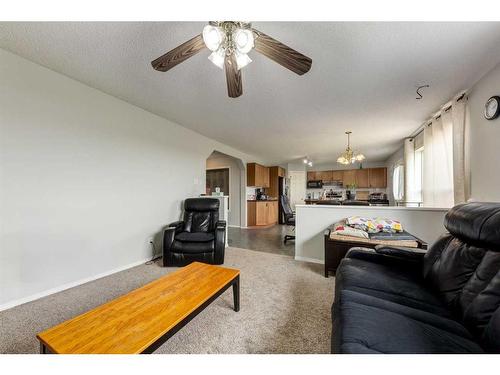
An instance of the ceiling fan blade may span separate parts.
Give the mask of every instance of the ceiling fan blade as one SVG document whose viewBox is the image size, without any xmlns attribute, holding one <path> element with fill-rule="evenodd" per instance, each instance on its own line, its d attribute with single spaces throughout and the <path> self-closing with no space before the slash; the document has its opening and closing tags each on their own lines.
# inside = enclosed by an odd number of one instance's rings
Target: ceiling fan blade
<svg viewBox="0 0 500 375">
<path fill-rule="evenodd" d="M 225 69 L 227 85 L 228 93 L 229 97 L 234 98 L 241 96 L 243 92 L 242 84 L 241 71 L 237 67 L 236 59 L 233 53 L 229 56 L 226 56 L 224 66 L 225 64 Z"/>
<path fill-rule="evenodd" d="M 154 69 L 164 72 L 169 70 L 178 64 L 182 62 L 191 57 L 205 48 L 205 44 L 201 34 L 196 36 L 188 41 L 173 49 L 160 57 L 151 62 Z"/>
<path fill-rule="evenodd" d="M 310 70 L 312 63 L 312 59 L 298 52 L 265 34 L 255 29 L 252 29 L 257 36 L 255 39 L 255 50 L 260 53 L 273 60 L 279 64 L 299 75 L 302 75 Z"/>
</svg>

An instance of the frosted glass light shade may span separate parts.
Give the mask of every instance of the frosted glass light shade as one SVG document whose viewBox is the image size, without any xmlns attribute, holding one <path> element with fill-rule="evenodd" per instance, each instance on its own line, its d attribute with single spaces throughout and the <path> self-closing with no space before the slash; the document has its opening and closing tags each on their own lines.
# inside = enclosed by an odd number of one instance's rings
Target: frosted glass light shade
<svg viewBox="0 0 500 375">
<path fill-rule="evenodd" d="M 362 161 L 366 158 L 365 157 L 363 154 L 359 154 L 355 156 L 357 162 L 358 161 Z"/>
<path fill-rule="evenodd" d="M 254 46 L 254 36 L 252 31 L 247 29 L 239 29 L 235 31 L 233 38 L 235 42 L 236 47 L 238 51 L 244 54 L 248 53 Z"/>
<path fill-rule="evenodd" d="M 237 65 L 237 69 L 239 70 L 247 65 L 252 61 L 248 55 L 244 53 L 241 53 L 237 50 L 236 49 L 235 54 Z"/>
<path fill-rule="evenodd" d="M 210 25 L 206 25 L 203 30 L 202 35 L 204 42 L 208 49 L 212 51 L 217 51 L 222 43 L 223 41 L 223 36 L 224 38 L 222 31 L 217 27 Z"/>
<path fill-rule="evenodd" d="M 224 67 L 225 55 L 225 50 L 222 48 L 218 49 L 218 50 L 211 53 L 208 58 L 212 63 L 221 69 L 225 68 Z"/>
</svg>

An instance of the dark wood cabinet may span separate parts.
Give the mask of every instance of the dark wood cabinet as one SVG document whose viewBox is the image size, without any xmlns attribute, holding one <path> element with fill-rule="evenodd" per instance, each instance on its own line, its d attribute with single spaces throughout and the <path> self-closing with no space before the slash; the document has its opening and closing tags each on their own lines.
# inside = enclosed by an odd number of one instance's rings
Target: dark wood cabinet
<svg viewBox="0 0 500 375">
<path fill-rule="evenodd" d="M 277 200 L 273 201 L 247 201 L 247 226 L 251 227 L 254 226 L 264 226 L 276 224 L 278 220 L 278 201 Z"/>
<path fill-rule="evenodd" d="M 370 168 L 369 171 L 369 187 L 372 188 L 386 188 L 387 186 L 387 168 Z"/>
<path fill-rule="evenodd" d="M 383 167 L 371 168 L 355 169 L 341 170 L 319 171 L 307 171 L 307 181 L 313 181 L 320 180 L 324 183 L 330 183 L 333 181 L 341 181 L 344 188 L 348 188 L 346 186 L 355 184 L 357 188 L 387 188 L 387 168 Z"/>
<path fill-rule="evenodd" d="M 314 181 L 318 180 L 317 176 L 317 172 L 315 171 L 308 171 L 307 174 L 307 181 Z"/>
<path fill-rule="evenodd" d="M 347 188 L 350 185 L 352 185 L 356 183 L 356 170 L 344 170 L 343 173 L 343 187 Z"/>
<path fill-rule="evenodd" d="M 355 175 L 356 187 L 359 188 L 366 188 L 370 187 L 369 178 L 369 169 L 358 169 L 356 170 L 355 171 Z"/>
<path fill-rule="evenodd" d="M 252 187 L 259 187 L 268 188 L 270 183 L 269 172 L 269 168 L 256 163 L 247 163 L 247 186 Z"/>
</svg>

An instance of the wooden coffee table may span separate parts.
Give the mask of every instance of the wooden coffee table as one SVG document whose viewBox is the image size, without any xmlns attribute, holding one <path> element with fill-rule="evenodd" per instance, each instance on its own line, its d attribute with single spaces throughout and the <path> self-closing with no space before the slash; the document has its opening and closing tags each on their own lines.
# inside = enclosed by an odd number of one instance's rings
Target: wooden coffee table
<svg viewBox="0 0 500 375">
<path fill-rule="evenodd" d="M 233 285 L 234 310 L 239 312 L 239 270 L 231 269 L 195 262 L 187 266 L 107 303 L 38 334 L 41 353 L 74 354 L 120 354 L 151 353 L 171 337 L 226 290 Z"/>
</svg>

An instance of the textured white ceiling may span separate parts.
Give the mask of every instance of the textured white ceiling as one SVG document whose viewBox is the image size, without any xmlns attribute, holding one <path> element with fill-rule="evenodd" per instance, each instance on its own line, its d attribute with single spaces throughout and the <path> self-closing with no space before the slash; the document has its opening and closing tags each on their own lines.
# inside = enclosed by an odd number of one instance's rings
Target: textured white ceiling
<svg viewBox="0 0 500 375">
<path fill-rule="evenodd" d="M 207 60 L 208 50 L 202 52 L 164 74 L 151 69 L 150 61 L 202 31 L 204 23 L 188 22 L 143 22 L 65 23 L 0 23 L 0 47 L 176 122 L 188 128 L 244 151 L 274 162 L 283 162 L 309 155 L 317 162 L 331 161 L 345 148 L 344 130 L 353 130 L 352 142 L 355 148 L 365 153 L 369 161 L 384 160 L 400 146 L 402 138 L 408 135 L 436 109 L 460 90 L 468 88 L 500 61 L 500 23 L 382 23 L 254 22 L 254 27 L 311 57 L 313 61 L 312 70 L 303 76 L 298 76 L 254 51 L 249 54 L 254 61 L 243 70 L 243 96 L 234 100 L 227 97 L 224 73 Z M 415 100 L 415 87 L 421 84 L 430 84 L 430 88 L 424 90 L 424 100 Z"/>
</svg>

